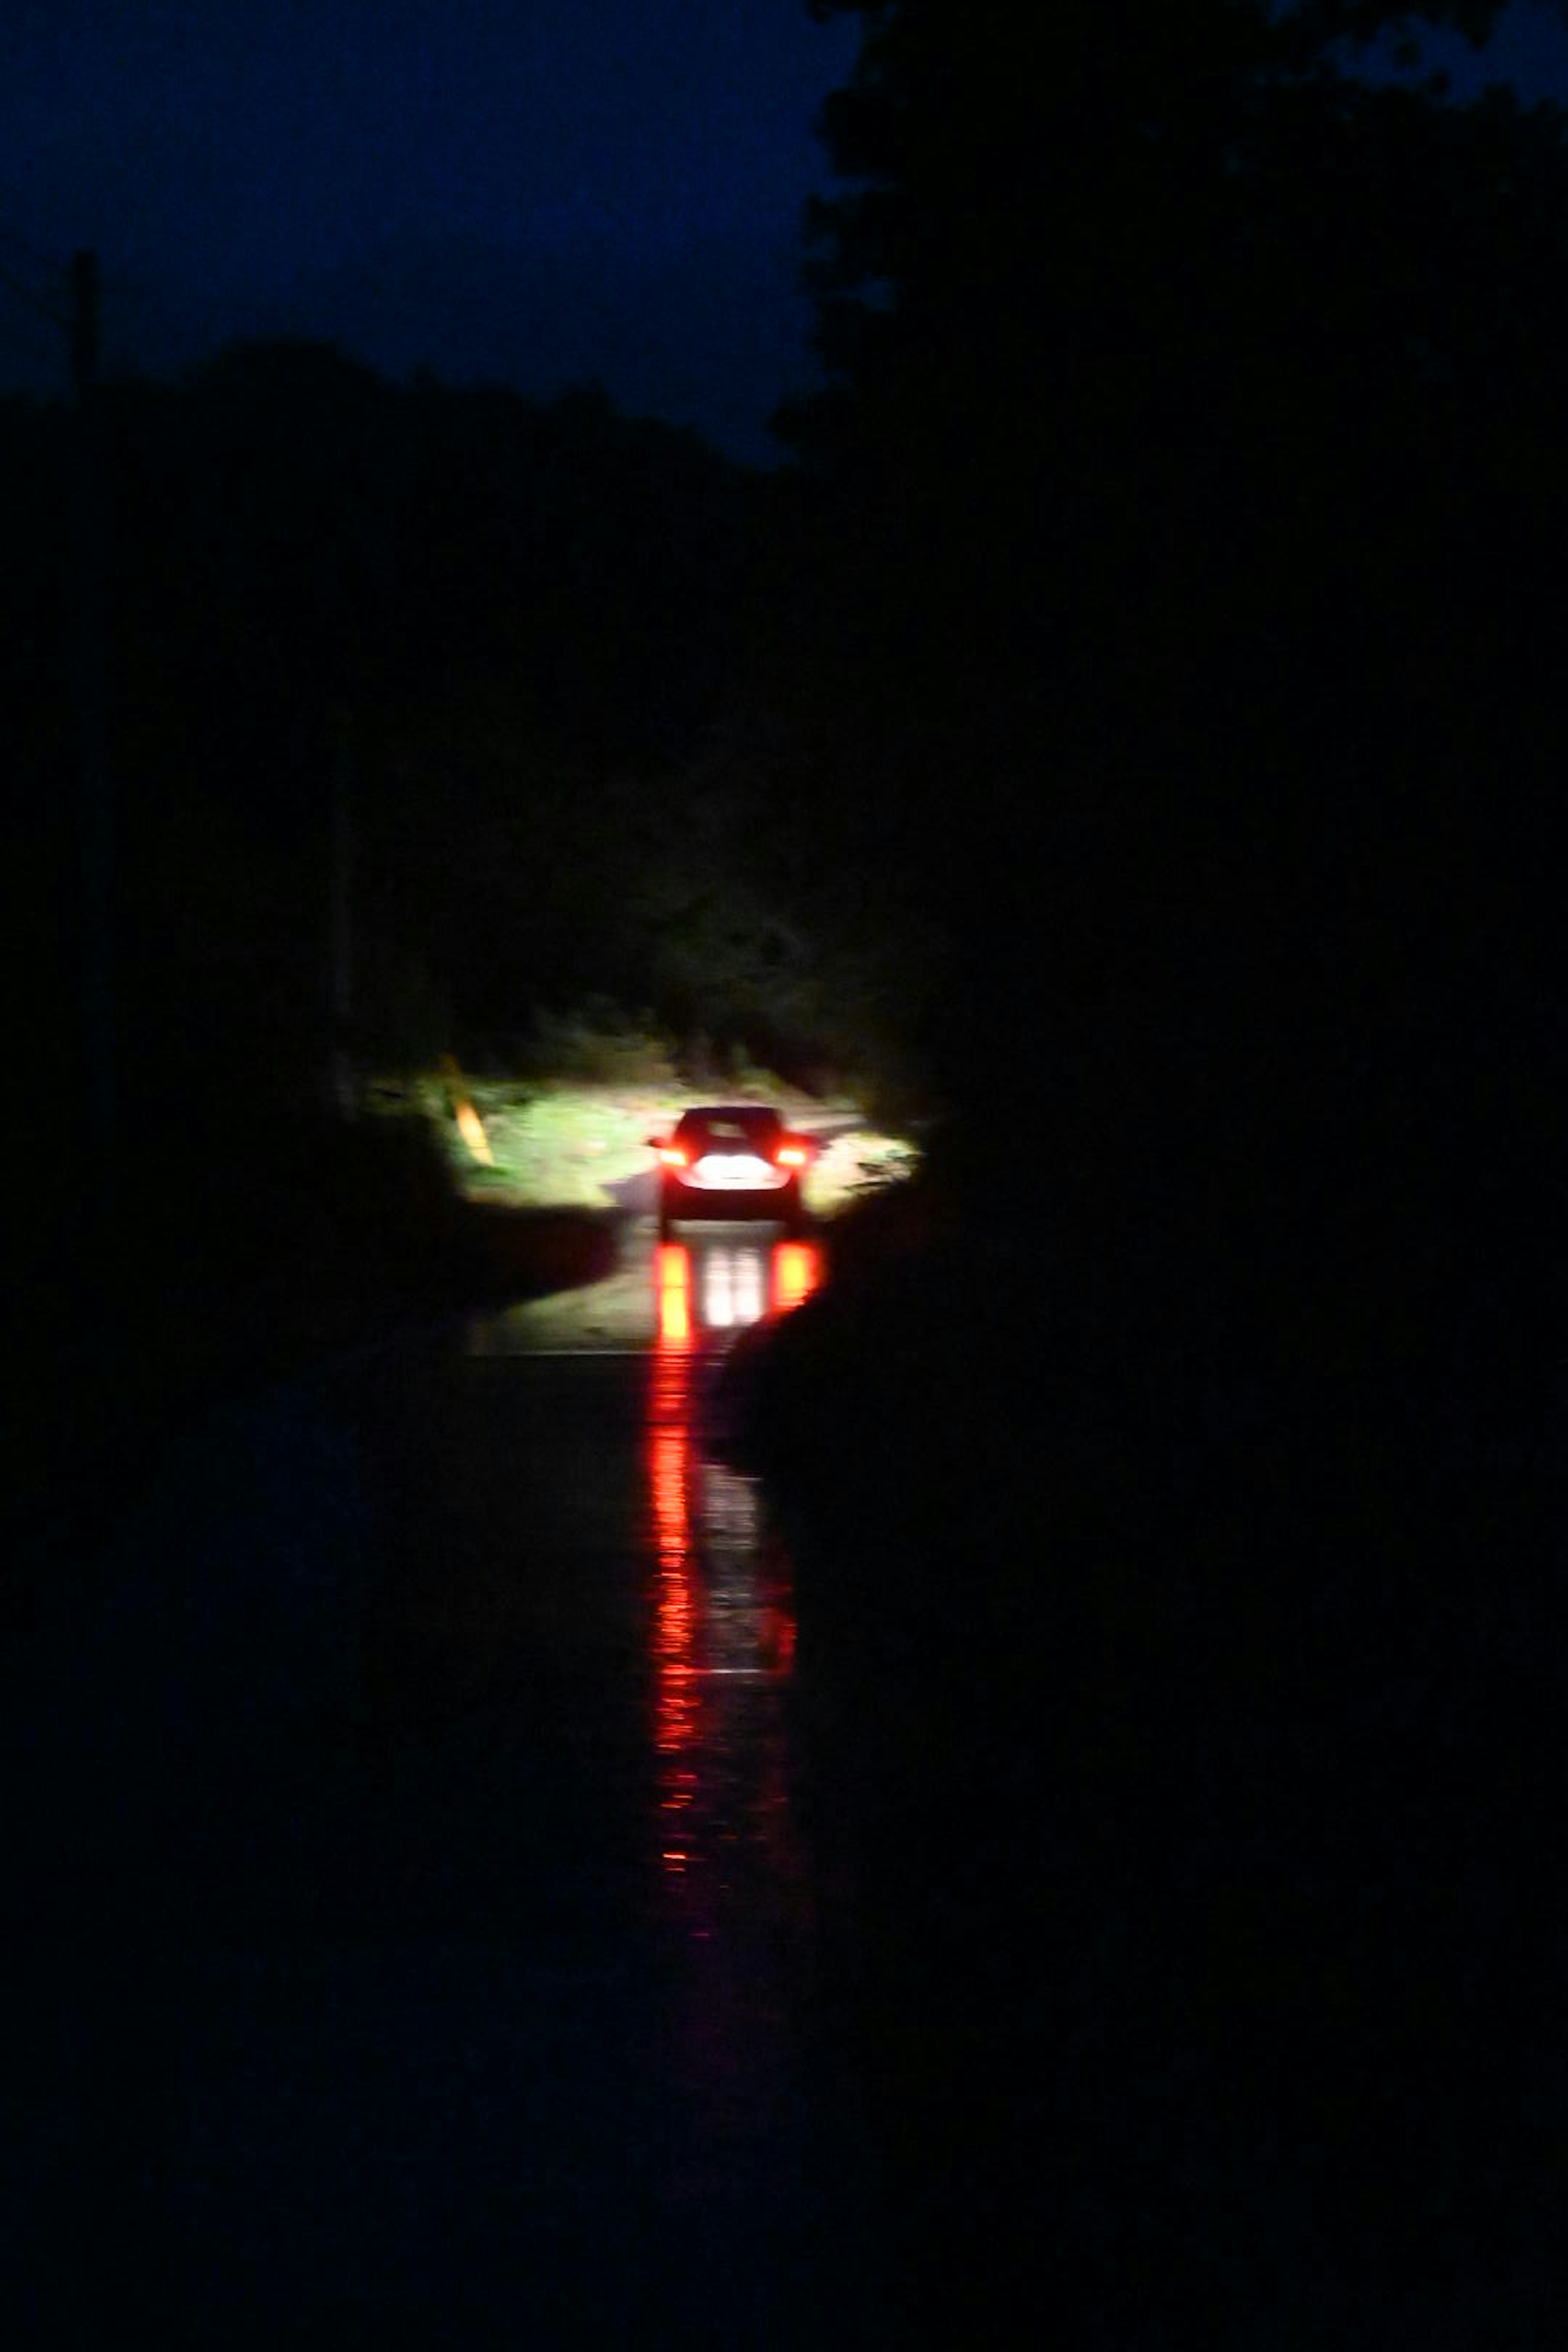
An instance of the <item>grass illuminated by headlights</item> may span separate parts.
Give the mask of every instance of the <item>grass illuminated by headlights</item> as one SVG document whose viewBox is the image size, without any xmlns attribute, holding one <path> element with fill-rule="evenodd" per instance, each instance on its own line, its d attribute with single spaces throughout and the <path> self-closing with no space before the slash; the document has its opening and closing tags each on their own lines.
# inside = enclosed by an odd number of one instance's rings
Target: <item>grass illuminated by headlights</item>
<svg viewBox="0 0 1568 2352">
<path fill-rule="evenodd" d="M 381 1114 L 418 1112 L 432 1122 L 465 1194 L 524 1206 L 608 1210 L 627 1204 L 620 1187 L 652 1170 L 648 1137 L 667 1129 L 688 1105 L 714 1098 L 713 1091 L 479 1078 L 462 1081 L 461 1097 L 478 1113 L 494 1165 L 479 1163 L 459 1129 L 452 1082 L 435 1076 L 402 1082 L 374 1082 L 366 1089 L 367 1107 Z M 826 1108 L 781 1089 L 751 1088 L 756 1098 L 772 1100 L 785 1119 L 809 1132 L 822 1124 L 834 1129 L 805 1180 L 805 1203 L 818 1216 L 832 1216 L 857 1198 L 912 1173 L 918 1155 L 914 1145 L 861 1124 L 849 1104 Z"/>
</svg>

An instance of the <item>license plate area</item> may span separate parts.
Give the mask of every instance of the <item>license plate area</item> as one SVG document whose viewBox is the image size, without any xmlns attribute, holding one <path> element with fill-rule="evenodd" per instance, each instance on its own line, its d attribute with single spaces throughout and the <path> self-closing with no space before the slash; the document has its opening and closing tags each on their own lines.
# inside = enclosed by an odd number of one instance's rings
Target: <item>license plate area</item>
<svg viewBox="0 0 1568 2352">
<path fill-rule="evenodd" d="M 764 1188 L 773 1181 L 774 1172 L 766 1161 L 753 1153 L 707 1154 L 698 1162 L 693 1173 L 698 1182 L 706 1189 L 741 1191 Z"/>
</svg>

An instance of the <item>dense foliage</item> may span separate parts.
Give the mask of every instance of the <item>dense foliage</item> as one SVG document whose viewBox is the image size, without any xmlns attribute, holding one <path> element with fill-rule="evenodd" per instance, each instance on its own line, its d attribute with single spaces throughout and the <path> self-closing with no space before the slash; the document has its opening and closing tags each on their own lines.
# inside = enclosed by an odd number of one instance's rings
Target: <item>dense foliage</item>
<svg viewBox="0 0 1568 2352">
<path fill-rule="evenodd" d="M 100 702 L 108 718 L 110 826 L 90 820 L 80 785 L 82 431 L 68 405 L 13 400 L 0 406 L 0 634 L 6 667 L 14 938 L 32 984 L 21 1087 L 61 1164 L 41 1177 L 45 1208 L 99 1191 L 80 1013 L 86 878 L 100 829 L 110 836 L 120 1179 L 133 1192 L 174 1181 L 195 1151 L 244 1165 L 247 1142 L 321 1088 L 334 1020 L 331 971 L 339 943 L 352 958 L 352 1045 L 364 1060 L 419 1064 L 447 1049 L 506 1055 L 540 1008 L 607 993 L 634 1010 L 664 999 L 709 1034 L 758 1018 L 748 971 L 771 936 L 763 837 L 751 835 L 747 883 L 734 831 L 711 814 L 698 757 L 749 625 L 767 530 L 769 486 L 679 430 L 625 418 L 591 390 L 540 404 L 504 391 L 390 384 L 329 347 L 285 341 L 226 350 L 181 383 L 111 382 L 98 397 L 98 533 L 108 552 Z M 340 872 L 347 929 L 333 940 L 331 898 Z"/>
<path fill-rule="evenodd" d="M 1368 37 L 1440 21 L 1483 33 L 1497 10 L 1071 0 L 1006 13 L 946 0 L 864 5 L 861 63 L 825 124 L 845 189 L 813 217 L 828 392 L 784 419 L 801 455 L 816 643 L 795 666 L 836 686 L 816 714 L 823 841 L 896 845 L 898 918 L 937 978 L 912 1006 L 951 1112 L 920 1186 L 757 1356 L 752 1431 L 795 1540 L 823 1788 L 824 1879 L 852 1886 L 858 2028 L 903 2233 L 910 2341 L 1026 2334 L 1071 2346 L 1397 2344 L 1532 2334 L 1552 2307 L 1551 2076 L 1561 2046 L 1540 1894 L 1553 1874 L 1562 1677 L 1552 1638 L 1563 1529 L 1563 1165 L 1556 1094 L 1568 1008 L 1556 844 L 1568 733 L 1558 585 L 1568 511 L 1568 161 L 1562 118 L 1497 96 L 1459 107 Z"/>
<path fill-rule="evenodd" d="M 1390 50 L 1375 78 L 1353 70 L 1371 39 L 1440 21 L 1481 35 L 1494 9 L 1119 5 L 975 14 L 939 0 L 866 7 L 860 64 L 825 117 L 829 156 L 847 184 L 810 219 L 828 393 L 786 414 L 821 520 L 821 634 L 878 719 L 869 793 L 907 856 L 920 937 L 945 964 L 929 1029 L 950 1097 L 1012 1154 L 1017 1126 L 984 1117 L 996 1089 L 1033 1072 L 1045 1192 L 1068 1234 L 1112 1229 L 1139 1259 L 1139 1294 L 1256 1288 L 1259 1266 L 1325 1262 L 1342 1288 L 1365 1257 L 1402 1301 L 1479 1215 L 1493 1249 L 1545 1231 L 1551 1125 L 1543 1071 L 1559 1041 L 1563 992 L 1551 856 L 1567 718 L 1556 657 L 1559 552 L 1568 520 L 1568 323 L 1557 260 L 1568 240 L 1568 159 L 1560 116 L 1499 94 L 1459 107 Z M 865 737 L 851 721 L 837 738 L 842 774 L 866 776 Z M 1507 1288 L 1538 1306 L 1542 1286 L 1517 1265 Z M 1332 1176 L 1315 1159 L 1322 1134 L 1336 1135 Z"/>
</svg>

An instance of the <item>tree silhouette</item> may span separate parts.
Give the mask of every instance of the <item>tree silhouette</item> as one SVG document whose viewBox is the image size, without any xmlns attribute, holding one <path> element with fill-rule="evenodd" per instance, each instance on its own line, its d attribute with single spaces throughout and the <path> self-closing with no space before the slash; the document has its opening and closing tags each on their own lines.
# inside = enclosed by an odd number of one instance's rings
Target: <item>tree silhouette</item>
<svg viewBox="0 0 1568 2352">
<path fill-rule="evenodd" d="M 931 0 L 865 7 L 861 65 L 826 124 L 847 189 L 815 215 L 826 394 L 789 415 L 843 720 L 816 755 L 900 851 L 942 970 L 922 1009 L 950 1112 L 928 1192 L 929 1234 L 787 1328 L 764 1367 L 764 1423 L 816 1570 L 802 1591 L 856 1705 L 840 1741 L 846 1787 L 866 1765 L 859 1717 L 889 1684 L 889 1763 L 864 1801 L 856 1860 L 872 1887 L 863 2018 L 921 2325 L 935 2338 L 1017 2324 L 1073 2343 L 1392 2342 L 1540 2325 L 1556 2231 L 1527 2086 L 1549 2042 L 1533 1891 L 1551 1874 L 1562 1692 L 1546 1631 L 1560 1571 L 1563 1162 L 1554 1095 L 1568 1022 L 1555 848 L 1568 731 L 1560 624 L 1568 341 L 1561 277 L 1568 194 L 1562 118 L 1355 75 L 1353 39 L 1441 21 L 1484 33 L 1490 8 L 1066 5 L 1008 16 Z"/>
<path fill-rule="evenodd" d="M 1562 117 L 1497 96 L 1460 108 L 1424 85 L 1360 81 L 1345 41 L 1427 21 L 1484 34 L 1495 10 L 1061 7 L 994 22 L 938 0 L 868 8 L 858 69 L 825 116 L 828 154 L 850 185 L 812 217 L 828 393 L 788 415 L 823 525 L 824 604 L 889 724 L 883 802 L 921 812 L 903 835 L 952 979 L 936 1045 L 950 1097 L 973 1108 L 1026 1067 L 1061 1076 L 1037 1114 L 1043 1160 L 1096 1232 L 1118 1221 L 1162 1270 L 1187 1261 L 1206 1295 L 1229 1262 L 1252 1268 L 1283 1230 L 1327 1247 L 1311 1136 L 1337 1130 L 1373 1265 L 1394 1276 L 1410 1234 L 1457 1236 L 1492 1152 L 1530 1197 L 1543 1140 L 1533 1067 L 1560 993 L 1545 864 L 1565 721 L 1552 644 L 1563 511 L 1568 341 L 1557 277 L 1568 212 Z"/>
</svg>

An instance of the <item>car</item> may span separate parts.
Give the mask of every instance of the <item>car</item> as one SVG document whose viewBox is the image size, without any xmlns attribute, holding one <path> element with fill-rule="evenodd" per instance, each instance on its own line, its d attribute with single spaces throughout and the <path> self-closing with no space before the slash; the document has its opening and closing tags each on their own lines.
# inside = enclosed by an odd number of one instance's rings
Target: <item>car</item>
<svg viewBox="0 0 1568 2352">
<path fill-rule="evenodd" d="M 658 1220 L 661 1239 L 679 1221 L 710 1218 L 771 1220 L 798 1231 L 804 1221 L 802 1181 L 816 1151 L 810 1138 L 789 1131 L 774 1108 L 749 1104 L 718 1104 L 688 1108 L 669 1135 L 648 1139 L 660 1161 Z"/>
</svg>

